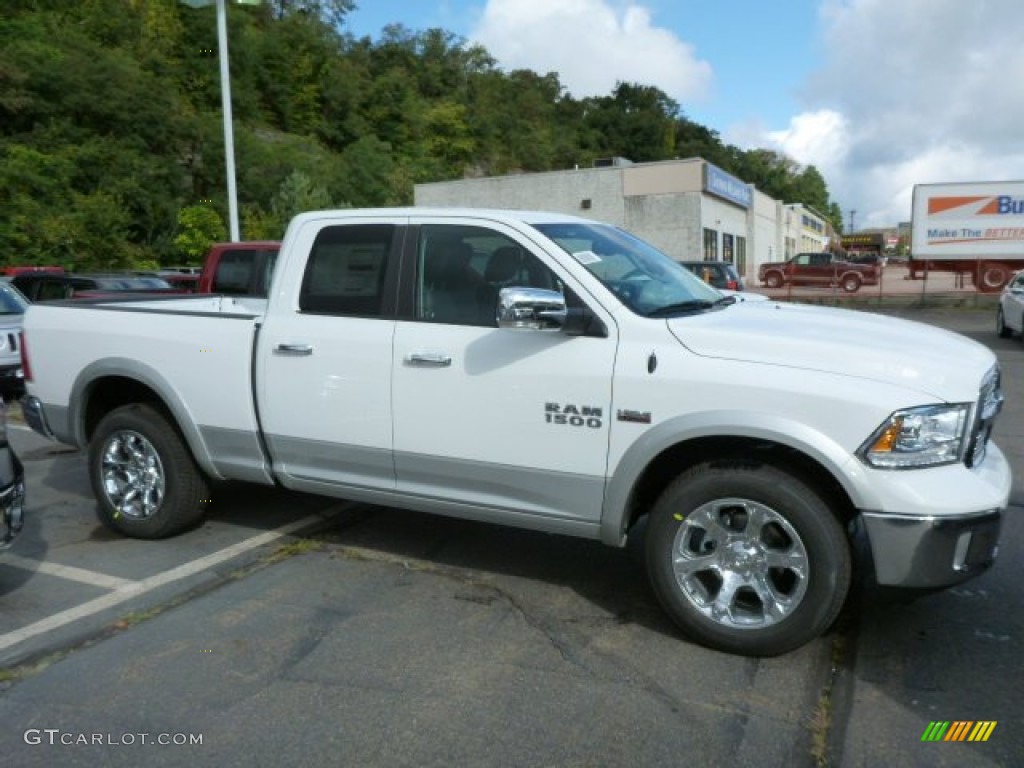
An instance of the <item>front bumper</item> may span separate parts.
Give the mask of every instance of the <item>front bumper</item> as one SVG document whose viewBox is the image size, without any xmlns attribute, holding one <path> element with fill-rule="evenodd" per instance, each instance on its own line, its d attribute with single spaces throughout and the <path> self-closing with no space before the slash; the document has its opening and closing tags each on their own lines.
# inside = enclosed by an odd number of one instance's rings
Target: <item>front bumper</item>
<svg viewBox="0 0 1024 768">
<path fill-rule="evenodd" d="M 8 547 L 22 528 L 24 520 L 25 489 L 23 467 L 9 446 L 0 449 L 9 452 L 14 480 L 0 490 L 0 550 Z"/>
<path fill-rule="evenodd" d="M 998 549 L 998 542 L 1004 509 L 993 510 L 962 516 L 924 516 L 863 512 L 862 517 L 871 548 L 876 581 L 881 586 L 916 589 L 937 589 L 952 586 L 972 578 L 994 564 Z"/>
</svg>

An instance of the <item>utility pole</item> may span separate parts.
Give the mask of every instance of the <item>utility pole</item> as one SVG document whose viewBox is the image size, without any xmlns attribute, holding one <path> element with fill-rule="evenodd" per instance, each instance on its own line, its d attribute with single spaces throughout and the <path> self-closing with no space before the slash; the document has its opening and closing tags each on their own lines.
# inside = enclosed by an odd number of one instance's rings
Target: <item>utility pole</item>
<svg viewBox="0 0 1024 768">
<path fill-rule="evenodd" d="M 179 0 L 184 4 L 195 9 L 212 5 L 216 6 L 218 38 L 218 54 L 219 58 L 226 173 L 230 239 L 234 243 L 240 240 L 235 164 L 231 94 L 230 83 L 227 29 L 226 0 Z M 235 0 L 237 4 L 258 5 L 262 0 Z"/>
<path fill-rule="evenodd" d="M 855 231 L 855 217 L 857 212 L 856 209 L 850 209 L 849 214 L 849 222 L 850 220 L 849 228 L 849 232 L 852 233 Z"/>
</svg>

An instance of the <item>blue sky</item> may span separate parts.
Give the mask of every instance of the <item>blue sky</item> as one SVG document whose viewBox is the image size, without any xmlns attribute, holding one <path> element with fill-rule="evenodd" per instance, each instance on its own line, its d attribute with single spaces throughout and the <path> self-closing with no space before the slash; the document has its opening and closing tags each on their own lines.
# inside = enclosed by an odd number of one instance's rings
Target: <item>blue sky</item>
<svg viewBox="0 0 1024 768">
<path fill-rule="evenodd" d="M 716 131 L 728 142 L 745 148 L 768 147 L 821 170 L 841 210 L 857 209 L 857 227 L 886 226 L 909 219 L 911 189 L 916 182 L 1024 179 L 1024 19 L 1019 0 L 583 0 L 356 0 L 358 9 L 348 16 L 347 31 L 376 38 L 385 25 L 398 22 L 413 30 L 440 27 L 487 48 L 502 67 L 558 72 L 562 84 L 576 97 L 608 94 L 617 79 L 656 85 L 678 102 L 686 116 Z"/>
</svg>

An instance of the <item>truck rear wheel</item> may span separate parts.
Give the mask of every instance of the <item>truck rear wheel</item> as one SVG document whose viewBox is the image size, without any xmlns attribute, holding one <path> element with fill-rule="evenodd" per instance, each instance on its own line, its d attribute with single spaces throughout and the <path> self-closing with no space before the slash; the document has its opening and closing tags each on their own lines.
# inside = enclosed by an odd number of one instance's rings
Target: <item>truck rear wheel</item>
<svg viewBox="0 0 1024 768">
<path fill-rule="evenodd" d="M 844 604 L 851 580 L 851 554 L 844 530 L 821 496 L 801 479 L 771 465 L 715 462 L 698 465 L 683 473 L 666 488 L 650 512 L 644 554 L 649 577 L 659 601 L 681 629 L 694 640 L 715 649 L 750 656 L 771 656 L 791 651 L 820 635 L 832 624 Z"/>
<path fill-rule="evenodd" d="M 1005 264 L 993 262 L 983 262 L 979 266 L 974 277 L 975 287 L 980 291 L 986 293 L 1000 292 L 1010 279 L 1011 271 Z"/>
<path fill-rule="evenodd" d="M 783 276 L 777 270 L 766 273 L 764 281 L 768 288 L 776 289 L 781 287 L 784 282 Z"/>
<path fill-rule="evenodd" d="M 175 534 L 199 522 L 203 515 L 202 503 L 209 495 L 207 482 L 178 432 L 165 416 L 149 405 L 133 404 L 114 409 L 100 421 L 89 444 L 88 459 L 90 479 L 97 502 L 98 517 L 103 524 L 127 536 L 143 539 L 159 539 Z"/>
<path fill-rule="evenodd" d="M 861 288 L 862 281 L 859 275 L 853 273 L 844 275 L 841 279 L 840 284 L 843 290 L 848 293 L 856 292 Z"/>
</svg>

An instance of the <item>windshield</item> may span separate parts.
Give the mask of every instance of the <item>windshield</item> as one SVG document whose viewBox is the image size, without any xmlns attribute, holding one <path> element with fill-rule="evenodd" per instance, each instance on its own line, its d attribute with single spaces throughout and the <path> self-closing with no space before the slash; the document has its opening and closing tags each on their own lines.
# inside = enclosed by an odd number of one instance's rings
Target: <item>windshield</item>
<svg viewBox="0 0 1024 768">
<path fill-rule="evenodd" d="M 24 313 L 29 301 L 14 287 L 6 282 L 0 282 L 0 315 L 19 315 Z"/>
<path fill-rule="evenodd" d="M 556 243 L 599 280 L 632 311 L 643 316 L 667 316 L 709 309 L 724 298 L 722 294 L 695 276 L 688 270 L 645 242 L 622 230 L 611 226 L 586 222 L 534 224 L 535 228 Z"/>
</svg>

